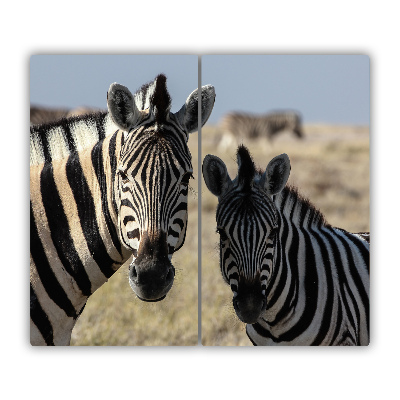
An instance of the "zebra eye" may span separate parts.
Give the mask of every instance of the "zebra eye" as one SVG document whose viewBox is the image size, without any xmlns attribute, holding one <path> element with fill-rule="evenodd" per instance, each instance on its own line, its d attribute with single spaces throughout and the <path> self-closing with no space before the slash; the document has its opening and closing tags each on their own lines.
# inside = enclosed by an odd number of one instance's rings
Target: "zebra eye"
<svg viewBox="0 0 400 400">
<path fill-rule="evenodd" d="M 187 174 L 186 172 L 182 178 L 181 183 L 181 184 L 187 186 L 188 186 L 189 182 L 189 181 L 192 177 L 193 180 L 194 178 L 192 174 L 192 172 L 187 172 Z"/>
<path fill-rule="evenodd" d="M 271 240 L 275 238 L 277 234 L 278 230 L 278 229 L 279 228 L 276 227 L 272 228 L 270 233 L 269 235 L 269 239 L 271 239 Z"/>
<path fill-rule="evenodd" d="M 128 176 L 121 170 L 118 170 L 118 172 L 121 178 L 123 184 L 125 184 L 129 182 Z"/>
<path fill-rule="evenodd" d="M 221 227 L 217 227 L 216 232 L 219 233 L 221 241 L 225 241 L 228 240 L 228 236 L 226 235 L 225 230 Z"/>
</svg>

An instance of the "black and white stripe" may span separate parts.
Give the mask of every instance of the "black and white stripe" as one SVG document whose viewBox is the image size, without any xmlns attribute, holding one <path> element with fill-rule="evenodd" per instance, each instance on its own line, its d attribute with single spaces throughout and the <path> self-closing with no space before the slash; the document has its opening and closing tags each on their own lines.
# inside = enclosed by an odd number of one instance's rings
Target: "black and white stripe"
<svg viewBox="0 0 400 400">
<path fill-rule="evenodd" d="M 237 316 L 247 324 L 246 331 L 254 345 L 369 345 L 369 241 L 365 240 L 366 234 L 353 234 L 329 225 L 319 211 L 315 209 L 309 201 L 301 197 L 295 188 L 285 187 L 290 171 L 290 159 L 284 154 L 271 160 L 265 171 L 257 171 L 247 149 L 241 145 L 237 152 L 239 168 L 238 176 L 232 181 L 228 175 L 225 164 L 218 157 L 207 155 L 203 163 L 203 173 L 206 184 L 219 201 L 216 216 L 220 240 L 220 265 L 223 277 L 233 291 L 233 303 Z"/>
<path fill-rule="evenodd" d="M 220 125 L 223 131 L 231 134 L 237 139 L 242 137 L 249 138 L 255 138 L 260 137 L 270 139 L 274 137 L 278 133 L 285 130 L 291 131 L 296 137 L 301 138 L 304 136 L 301 124 L 301 117 L 297 112 L 291 111 L 278 111 L 274 112 L 271 112 L 264 115 L 258 115 L 242 112 L 232 112 L 225 115 L 221 120 Z"/>
<path fill-rule="evenodd" d="M 187 145 L 189 134 L 197 130 L 198 120 L 198 97 L 197 90 L 190 95 L 179 112 L 170 114 L 170 100 L 164 75 L 160 75 L 133 95 L 122 85 L 112 84 L 108 93 L 108 112 L 65 120 L 45 127 L 34 127 L 31 131 L 31 146 L 34 150 L 30 170 L 31 192 L 30 213 L 31 217 L 31 265 L 30 278 L 31 324 L 31 344 L 36 345 L 68 345 L 73 327 L 89 296 L 110 278 L 117 269 L 133 254 L 129 277 L 130 285 L 141 300 L 158 301 L 165 297 L 173 282 L 175 269 L 171 263 L 172 254 L 183 245 L 186 230 L 188 182 L 192 172 L 190 152 Z M 213 86 L 204 86 L 202 90 L 203 113 L 201 124 L 205 123 L 212 111 L 215 95 Z M 145 98 L 145 109 L 138 101 Z"/>
</svg>

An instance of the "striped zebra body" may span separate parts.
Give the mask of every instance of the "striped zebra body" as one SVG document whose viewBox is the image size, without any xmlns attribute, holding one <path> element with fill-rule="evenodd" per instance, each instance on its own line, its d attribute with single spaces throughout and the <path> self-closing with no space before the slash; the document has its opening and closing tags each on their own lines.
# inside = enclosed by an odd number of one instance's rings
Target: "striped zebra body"
<svg viewBox="0 0 400 400">
<path fill-rule="evenodd" d="M 301 119 L 299 114 L 295 112 L 274 112 L 263 115 L 254 115 L 242 112 L 232 112 L 224 116 L 220 124 L 223 130 L 233 135 L 236 139 L 240 139 L 241 137 L 250 138 L 255 138 L 259 137 L 271 139 L 278 133 L 285 130 L 288 130 L 294 133 L 298 138 L 302 138 L 304 136 L 301 125 Z"/>
<path fill-rule="evenodd" d="M 31 152 L 33 140 L 35 152 L 30 169 L 31 191 L 31 345 L 68 345 L 73 327 L 89 296 L 109 279 L 118 268 L 132 256 L 132 261 L 129 267 L 129 284 L 140 299 L 146 301 L 158 301 L 164 298 L 172 286 L 175 270 L 171 262 L 173 253 L 183 245 L 186 231 L 188 182 L 192 172 L 191 157 L 187 144 L 189 133 L 196 131 L 198 123 L 197 90 L 190 95 L 181 110 L 174 114 L 170 112 L 170 100 L 164 75 L 160 75 L 152 82 L 144 86 L 133 96 L 126 87 L 116 84 L 111 85 L 107 99 L 109 112 L 61 122 L 59 127 L 53 125 L 37 134 L 37 126 L 31 132 Z M 215 96 L 213 86 L 204 86 L 202 90 L 203 111 L 201 123 L 205 123 L 212 110 Z M 77 121 L 81 128 L 73 127 Z"/>
<path fill-rule="evenodd" d="M 240 320 L 247 323 L 246 330 L 248 336 L 254 345 L 369 345 L 369 242 L 360 234 L 353 234 L 329 225 L 309 201 L 301 197 L 295 188 L 285 187 L 290 171 L 290 161 L 286 155 L 275 157 L 269 164 L 265 172 L 257 171 L 246 148 L 238 147 L 239 174 L 234 180 L 230 179 L 224 163 L 215 156 L 207 156 L 203 163 L 203 175 L 209 190 L 219 198 L 216 217 L 220 239 L 220 266 L 223 277 L 233 291 L 233 305 Z"/>
</svg>

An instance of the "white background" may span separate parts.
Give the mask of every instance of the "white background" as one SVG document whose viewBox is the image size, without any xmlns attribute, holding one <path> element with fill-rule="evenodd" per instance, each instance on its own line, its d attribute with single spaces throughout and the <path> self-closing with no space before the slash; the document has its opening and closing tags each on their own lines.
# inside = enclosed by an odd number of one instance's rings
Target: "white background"
<svg viewBox="0 0 400 400">
<path fill-rule="evenodd" d="M 2 268 L 1 273 L 1 398 L 60 399 L 82 398 L 105 399 L 137 398 L 154 399 L 175 398 L 208 399 L 249 398 L 280 399 L 399 398 L 399 280 L 398 190 L 399 98 L 398 13 L 394 2 L 384 1 L 372 3 L 353 1 L 320 2 L 304 0 L 300 2 L 282 1 L 274 5 L 252 1 L 226 3 L 211 1 L 193 2 L 184 1 L 154 2 L 62 2 L 38 1 L 3 5 L 1 29 L 2 52 L 1 63 L 2 91 L 0 99 L 2 128 L 1 161 Z M 40 53 L 78 53 L 82 54 L 113 53 L 229 54 L 250 53 L 276 54 L 301 53 L 366 54 L 370 56 L 371 81 L 371 345 L 366 348 L 283 348 L 90 348 L 34 349 L 29 346 L 28 299 L 29 218 L 28 213 L 29 182 L 28 178 L 29 56 Z"/>
</svg>

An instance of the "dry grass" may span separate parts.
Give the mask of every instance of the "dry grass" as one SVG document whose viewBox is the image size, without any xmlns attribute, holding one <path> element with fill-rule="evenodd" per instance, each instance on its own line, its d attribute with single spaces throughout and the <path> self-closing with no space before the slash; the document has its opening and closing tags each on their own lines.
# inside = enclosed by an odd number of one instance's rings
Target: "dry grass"
<svg viewBox="0 0 400 400">
<path fill-rule="evenodd" d="M 260 139 L 243 142 L 250 150 L 257 166 L 264 170 L 272 157 L 282 153 L 287 153 L 291 161 L 291 174 L 288 183 L 298 187 L 301 194 L 310 199 L 315 206 L 321 210 L 331 225 L 340 227 L 352 232 L 369 231 L 369 131 L 367 127 L 312 125 L 305 125 L 305 140 L 295 140 L 289 133 L 284 133 L 272 142 Z M 252 345 L 245 333 L 245 325 L 236 318 L 233 311 L 231 290 L 224 282 L 219 270 L 218 236 L 215 232 L 215 212 L 218 200 L 208 191 L 203 180 L 202 188 L 202 345 Z M 218 150 L 218 141 L 222 134 L 217 125 L 203 128 L 202 137 L 202 158 L 207 154 L 217 155 L 226 163 L 229 173 L 232 178 L 238 173 L 235 157 L 235 145 L 223 150 Z"/>
</svg>

